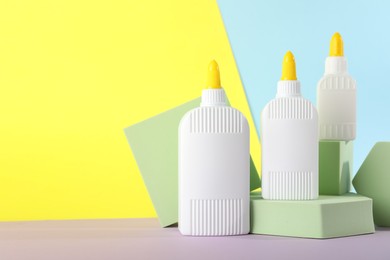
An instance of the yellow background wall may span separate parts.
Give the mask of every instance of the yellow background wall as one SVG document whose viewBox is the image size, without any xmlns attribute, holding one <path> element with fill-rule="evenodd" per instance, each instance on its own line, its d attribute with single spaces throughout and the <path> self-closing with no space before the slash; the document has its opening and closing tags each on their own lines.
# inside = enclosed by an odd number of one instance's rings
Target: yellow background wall
<svg viewBox="0 0 390 260">
<path fill-rule="evenodd" d="M 217 5 L 214 1 L 183 1 L 177 0 L 157 1 L 35 0 L 1 0 L 0 8 L 0 220 L 148 217 L 156 216 L 123 131 L 126 127 L 199 96 L 204 83 L 208 62 L 214 58 L 219 62 L 222 75 L 222 81 L 233 106 L 239 107 L 246 115 L 250 115 L 241 84 Z M 258 139 L 251 120 L 252 134 L 251 139 L 254 158 L 260 158 Z"/>
</svg>

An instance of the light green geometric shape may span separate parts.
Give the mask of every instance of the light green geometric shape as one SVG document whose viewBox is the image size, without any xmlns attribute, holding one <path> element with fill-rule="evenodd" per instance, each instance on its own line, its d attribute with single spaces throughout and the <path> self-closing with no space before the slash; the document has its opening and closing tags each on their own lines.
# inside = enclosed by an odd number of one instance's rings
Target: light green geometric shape
<svg viewBox="0 0 390 260">
<path fill-rule="evenodd" d="M 369 197 L 373 199 L 373 207 L 374 221 L 377 226 L 390 227 L 390 142 L 377 142 L 371 150 L 361 166 L 353 180 L 353 185 L 358 193 Z"/>
<path fill-rule="evenodd" d="M 260 193 L 251 193 L 251 233 L 259 234 L 311 238 L 328 238 L 341 237 L 371 233 L 375 232 L 372 213 L 372 199 L 363 196 L 351 193 L 340 196 L 334 196 L 320 195 L 318 200 L 296 201 L 288 201 L 266 200 L 262 199 Z"/>
<path fill-rule="evenodd" d="M 129 144 L 131 148 L 144 182 L 158 217 L 161 226 L 164 227 L 177 223 L 178 219 L 178 130 L 179 122 L 186 112 L 200 105 L 202 99 L 198 98 L 170 110 L 131 126 L 124 130 Z M 261 185 L 259 176 L 251 158 L 250 166 L 250 190 L 258 189 Z M 222 179 L 219 185 L 223 185 L 224 180 Z"/>
<path fill-rule="evenodd" d="M 324 195 L 341 195 L 350 191 L 351 175 L 353 171 L 353 141 L 320 141 L 319 146 L 319 194 Z"/>
</svg>

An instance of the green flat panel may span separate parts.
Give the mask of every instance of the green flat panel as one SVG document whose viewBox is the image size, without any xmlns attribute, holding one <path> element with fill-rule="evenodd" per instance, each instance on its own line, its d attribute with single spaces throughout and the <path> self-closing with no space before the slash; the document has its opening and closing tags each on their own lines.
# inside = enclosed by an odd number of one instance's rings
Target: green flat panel
<svg viewBox="0 0 390 260">
<path fill-rule="evenodd" d="M 353 141 L 320 141 L 319 148 L 319 193 L 322 195 L 341 195 L 350 191 L 351 176 L 353 169 Z"/>
<path fill-rule="evenodd" d="M 353 185 L 358 193 L 369 197 L 373 199 L 373 206 L 374 220 L 376 225 L 381 226 L 390 227 L 390 142 L 377 142 L 371 150 L 361 166 L 353 180 Z"/>
<path fill-rule="evenodd" d="M 157 214 L 162 227 L 164 227 L 177 223 L 178 219 L 178 130 L 179 122 L 186 112 L 200 105 L 201 100 L 199 98 L 129 127 L 125 129 L 125 133 L 130 146 Z M 260 179 L 251 159 L 250 184 L 250 189 L 253 190 L 261 186 Z M 220 184 L 223 185 L 223 179 Z"/>
<path fill-rule="evenodd" d="M 331 238 L 372 233 L 375 231 L 373 222 L 372 209 L 372 199 L 359 195 L 350 193 L 340 196 L 334 196 L 320 195 L 318 200 L 298 201 L 288 201 L 266 200 L 262 199 L 260 193 L 251 193 L 251 233 L 273 235 L 312 238 Z"/>
</svg>

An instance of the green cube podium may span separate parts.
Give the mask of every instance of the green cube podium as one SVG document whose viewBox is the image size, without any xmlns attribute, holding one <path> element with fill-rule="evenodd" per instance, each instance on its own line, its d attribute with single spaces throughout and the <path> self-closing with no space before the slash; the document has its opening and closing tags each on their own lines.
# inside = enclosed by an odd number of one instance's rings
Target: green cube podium
<svg viewBox="0 0 390 260">
<path fill-rule="evenodd" d="M 349 192 L 350 190 L 351 177 L 353 170 L 353 141 L 320 141 L 319 146 L 319 194 L 324 195 L 341 195 Z"/>
</svg>

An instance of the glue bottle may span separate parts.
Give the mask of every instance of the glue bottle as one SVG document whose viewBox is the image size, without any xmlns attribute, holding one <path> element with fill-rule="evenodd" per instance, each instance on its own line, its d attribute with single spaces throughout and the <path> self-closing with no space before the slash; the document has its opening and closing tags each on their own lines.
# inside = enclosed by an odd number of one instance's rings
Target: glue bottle
<svg viewBox="0 0 390 260">
<path fill-rule="evenodd" d="M 183 235 L 202 236 L 218 236 L 248 234 L 249 230 L 249 188 L 250 168 L 249 145 L 249 127 L 246 119 L 241 112 L 227 105 L 224 90 L 221 86 L 218 64 L 214 60 L 209 65 L 207 86 L 202 92 L 202 99 L 200 107 L 187 112 L 180 122 L 179 132 L 179 230 Z"/>
<path fill-rule="evenodd" d="M 262 195 L 264 199 L 277 200 L 305 200 L 316 199 L 318 196 L 318 116 L 315 107 L 307 100 L 302 97 L 300 87 L 300 82 L 297 80 L 294 56 L 289 50 L 284 56 L 281 80 L 278 82 L 276 98 L 272 100 L 266 105 L 261 114 L 262 167 Z"/>
<path fill-rule="evenodd" d="M 319 117 L 320 131 L 320 140 L 330 140 L 347 141 L 354 140 L 356 136 L 356 81 L 348 74 L 347 65 L 347 61 L 344 56 L 342 36 L 336 32 L 333 36 L 330 43 L 330 50 L 329 57 L 326 58 L 324 75 L 317 84 L 317 105 Z"/>
</svg>

